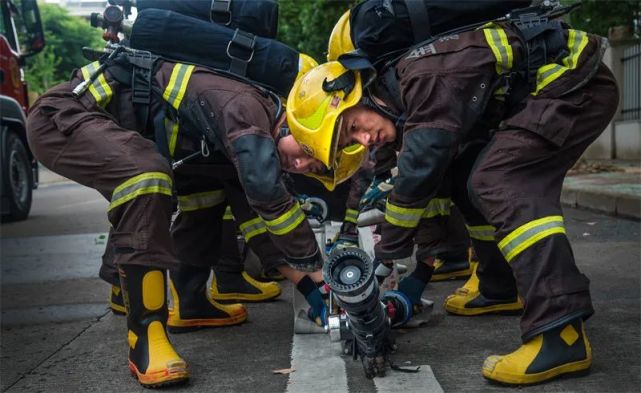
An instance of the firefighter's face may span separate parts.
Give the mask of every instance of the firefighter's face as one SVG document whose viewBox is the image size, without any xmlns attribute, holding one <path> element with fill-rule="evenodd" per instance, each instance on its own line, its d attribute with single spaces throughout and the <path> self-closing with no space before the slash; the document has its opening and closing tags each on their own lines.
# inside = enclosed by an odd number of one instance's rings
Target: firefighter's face
<svg viewBox="0 0 641 393">
<path fill-rule="evenodd" d="M 369 107 L 362 105 L 357 105 L 344 111 L 341 115 L 341 125 L 339 141 L 339 147 L 344 147 L 352 144 L 359 143 L 369 148 L 376 147 L 392 142 L 396 139 L 396 130 L 394 124 L 388 119 L 384 117 Z"/>
<path fill-rule="evenodd" d="M 322 162 L 306 154 L 300 145 L 296 141 L 292 135 L 287 135 L 287 136 L 280 138 L 278 142 L 278 148 L 280 159 L 281 169 L 293 173 L 319 173 L 323 168 Z"/>
</svg>

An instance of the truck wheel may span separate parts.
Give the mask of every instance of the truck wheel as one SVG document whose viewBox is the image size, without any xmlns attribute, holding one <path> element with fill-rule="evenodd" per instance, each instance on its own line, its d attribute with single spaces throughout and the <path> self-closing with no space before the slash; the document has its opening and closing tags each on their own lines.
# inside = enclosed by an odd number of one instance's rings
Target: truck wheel
<svg viewBox="0 0 641 393">
<path fill-rule="evenodd" d="M 33 175 L 30 160 L 25 147 L 21 139 L 14 132 L 8 132 L 5 154 L 2 155 L 2 162 L 1 164 L 3 193 L 6 197 L 8 202 L 8 213 L 2 216 L 2 221 L 17 221 L 26 219 L 29 213 L 32 201 L 33 179 Z"/>
</svg>

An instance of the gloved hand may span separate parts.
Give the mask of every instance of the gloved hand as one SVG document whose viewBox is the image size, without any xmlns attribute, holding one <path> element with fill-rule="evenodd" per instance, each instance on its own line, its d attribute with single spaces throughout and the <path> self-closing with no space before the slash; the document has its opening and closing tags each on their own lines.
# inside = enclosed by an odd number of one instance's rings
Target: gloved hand
<svg viewBox="0 0 641 393">
<path fill-rule="evenodd" d="M 359 238 L 358 234 L 338 232 L 332 241 L 332 242 L 326 245 L 326 253 L 327 255 L 331 254 L 334 250 L 337 250 L 352 247 L 359 247 Z"/>
<path fill-rule="evenodd" d="M 312 197 L 302 194 L 295 196 L 299 202 L 301 208 L 307 217 L 315 219 L 321 223 L 327 219 L 328 213 L 328 208 L 327 203 L 323 200 L 316 197 Z"/>
<path fill-rule="evenodd" d="M 359 210 L 362 211 L 378 208 L 380 210 L 385 211 L 385 202 L 394 185 L 395 177 L 391 177 L 384 180 L 375 178 L 361 199 L 359 205 Z"/>
<path fill-rule="evenodd" d="M 374 267 L 375 275 L 377 279 L 379 285 L 382 284 L 385 279 L 392 274 L 394 266 L 394 260 L 383 260 L 377 257 L 374 261 Z"/>
</svg>

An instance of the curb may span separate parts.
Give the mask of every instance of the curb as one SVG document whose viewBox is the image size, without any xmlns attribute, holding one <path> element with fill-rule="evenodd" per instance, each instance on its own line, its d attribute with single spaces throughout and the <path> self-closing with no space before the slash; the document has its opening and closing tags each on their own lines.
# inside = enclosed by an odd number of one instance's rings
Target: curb
<svg viewBox="0 0 641 393">
<path fill-rule="evenodd" d="M 567 206 L 588 209 L 604 213 L 615 216 L 641 220 L 641 194 L 633 189 L 639 185 L 632 183 L 623 184 L 623 186 L 629 188 L 628 192 L 619 192 L 611 186 L 600 184 L 595 184 L 594 177 L 586 177 L 578 176 L 576 177 L 568 177 L 564 183 L 561 195 L 561 203 Z"/>
</svg>

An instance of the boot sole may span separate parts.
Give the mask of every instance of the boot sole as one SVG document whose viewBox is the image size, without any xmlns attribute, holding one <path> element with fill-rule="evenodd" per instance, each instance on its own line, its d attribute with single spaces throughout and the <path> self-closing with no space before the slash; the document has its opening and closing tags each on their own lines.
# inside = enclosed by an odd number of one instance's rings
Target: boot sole
<svg viewBox="0 0 641 393">
<path fill-rule="evenodd" d="M 465 316 L 475 316 L 487 314 L 495 314 L 512 315 L 519 314 L 523 311 L 523 307 L 519 304 L 511 304 L 507 305 L 505 304 L 489 306 L 481 308 L 465 308 L 451 307 L 446 304 L 444 307 L 447 312 L 454 315 Z"/>
<path fill-rule="evenodd" d="M 185 384 L 189 378 L 189 374 L 187 370 L 183 370 L 174 372 L 170 372 L 169 370 L 159 371 L 148 375 L 140 373 L 135 365 L 129 360 L 129 369 L 132 375 L 139 383 L 143 387 L 152 389 L 175 385 Z"/>
<path fill-rule="evenodd" d="M 431 279 L 432 282 L 461 279 L 470 277 L 472 273 L 470 268 L 465 270 L 438 274 L 434 274 Z"/>
<path fill-rule="evenodd" d="M 277 293 L 268 295 L 262 294 L 254 294 L 232 293 L 225 294 L 215 293 L 217 294 L 212 293 L 211 296 L 212 300 L 223 302 L 257 302 L 270 301 L 275 299 L 281 295 L 282 291 L 278 291 Z"/>
<path fill-rule="evenodd" d="M 525 375 L 517 375 L 505 373 L 494 373 L 491 371 L 482 370 L 483 377 L 494 383 L 505 385 L 533 385 L 546 382 L 557 377 L 579 377 L 589 374 L 591 365 L 591 359 L 586 359 L 581 361 L 564 364 L 540 373 Z"/>
<path fill-rule="evenodd" d="M 247 313 L 239 316 L 222 319 L 196 319 L 173 321 L 169 320 L 167 324 L 167 330 L 171 333 L 176 334 L 185 333 L 206 328 L 210 328 L 230 326 L 237 325 L 245 322 L 247 318 Z"/>
<path fill-rule="evenodd" d="M 126 315 L 126 308 L 117 304 L 113 303 L 110 303 L 109 307 L 113 314 L 115 315 L 119 315 L 123 316 Z"/>
</svg>

